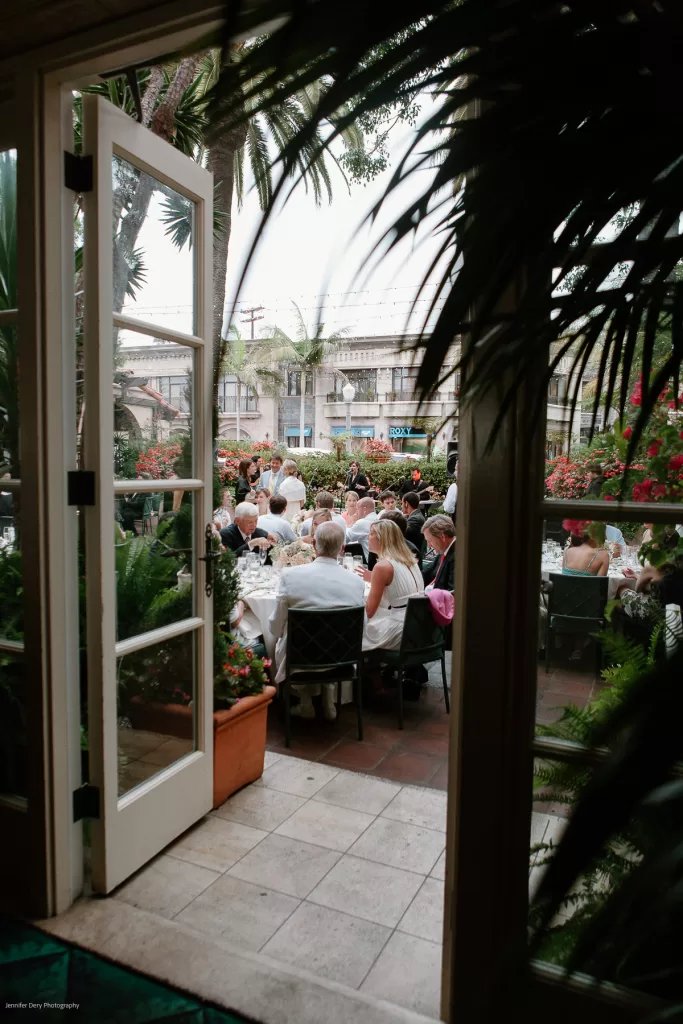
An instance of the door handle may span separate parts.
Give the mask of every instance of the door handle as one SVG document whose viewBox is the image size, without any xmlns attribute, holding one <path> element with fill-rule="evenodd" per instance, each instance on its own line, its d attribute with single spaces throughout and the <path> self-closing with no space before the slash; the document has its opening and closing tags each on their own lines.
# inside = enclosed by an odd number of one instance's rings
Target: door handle
<svg viewBox="0 0 683 1024">
<path fill-rule="evenodd" d="M 199 560 L 206 563 L 206 571 L 205 592 L 207 597 L 211 597 L 213 592 L 214 578 L 214 562 L 221 557 L 220 551 L 215 548 L 213 529 L 211 524 L 207 524 L 205 531 L 205 552 L 204 556 L 200 556 Z"/>
</svg>

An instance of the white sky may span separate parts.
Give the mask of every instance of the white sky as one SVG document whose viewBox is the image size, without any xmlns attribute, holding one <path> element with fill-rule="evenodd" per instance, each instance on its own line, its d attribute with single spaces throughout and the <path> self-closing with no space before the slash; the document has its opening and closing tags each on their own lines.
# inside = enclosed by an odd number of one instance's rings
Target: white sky
<svg viewBox="0 0 683 1024">
<path fill-rule="evenodd" d="M 361 228 L 363 219 L 381 194 L 413 131 L 409 128 L 395 129 L 390 168 L 368 185 L 352 185 L 350 193 L 339 171 L 332 163 L 333 201 L 316 208 L 312 195 L 300 187 L 285 206 L 274 215 L 255 257 L 239 297 L 238 310 L 262 304 L 264 319 L 255 324 L 256 335 L 265 325 L 276 323 L 288 332 L 294 329 L 291 300 L 298 302 L 311 329 L 315 326 L 318 306 L 324 294 L 325 312 L 323 317 L 327 333 L 345 327 L 352 336 L 404 333 L 410 302 L 439 243 L 433 235 L 406 260 L 412 246 L 385 258 L 367 281 L 365 261 L 372 244 L 397 212 L 427 184 L 431 170 L 422 172 L 393 197 L 378 225 Z M 127 302 L 124 311 L 181 330 L 190 330 L 191 266 L 188 248 L 179 253 L 165 236 L 158 218 L 159 205 L 153 200 L 148 220 L 140 234 L 138 244 L 144 248 L 148 279 L 134 303 Z M 229 311 L 239 276 L 261 215 L 255 191 L 249 191 L 241 210 L 234 205 L 228 264 L 226 303 Z M 249 336 L 250 324 L 238 324 L 245 337 Z M 416 316 L 407 330 L 416 330 L 421 324 Z M 126 338 L 126 342 L 140 344 L 142 336 Z M 422 301 L 417 308 L 423 315 L 429 303 Z M 431 298 L 435 287 L 429 287 L 423 294 Z M 359 281 L 353 277 L 362 268 Z"/>
</svg>

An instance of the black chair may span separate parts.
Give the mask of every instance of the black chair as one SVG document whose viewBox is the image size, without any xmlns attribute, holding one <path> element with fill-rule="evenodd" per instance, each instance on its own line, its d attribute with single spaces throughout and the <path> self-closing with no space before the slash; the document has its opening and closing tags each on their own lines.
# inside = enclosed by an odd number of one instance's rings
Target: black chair
<svg viewBox="0 0 683 1024">
<path fill-rule="evenodd" d="M 546 635 L 546 656 L 545 669 L 549 670 L 550 654 L 554 637 L 559 634 L 588 634 L 604 628 L 606 624 L 604 613 L 608 595 L 608 577 L 565 575 L 561 573 L 550 573 L 548 589 L 548 605 Z"/>
<path fill-rule="evenodd" d="M 371 653 L 381 662 L 399 670 L 398 691 L 398 721 L 400 730 L 404 728 L 403 701 L 403 684 L 406 669 L 439 661 L 441 662 L 442 678 L 446 710 L 450 713 L 450 702 L 445 663 L 445 641 L 443 628 L 435 624 L 432 617 L 429 599 L 423 596 L 413 596 L 407 602 L 400 650 L 390 650 L 380 649 Z"/>
<path fill-rule="evenodd" d="M 291 685 L 337 683 L 337 702 L 340 702 L 341 682 L 352 680 L 357 713 L 357 732 L 359 741 L 363 739 L 363 728 L 360 675 L 365 607 L 359 606 L 321 610 L 313 609 L 290 609 L 288 614 L 286 654 L 286 676 L 282 686 L 285 714 L 285 743 L 288 748 L 291 744 L 291 722 L 290 707 Z"/>
<path fill-rule="evenodd" d="M 347 555 L 356 556 L 360 555 L 363 559 L 363 563 L 366 564 L 365 556 L 362 544 L 358 542 L 351 542 L 353 543 L 346 544 L 344 548 L 344 553 Z"/>
</svg>

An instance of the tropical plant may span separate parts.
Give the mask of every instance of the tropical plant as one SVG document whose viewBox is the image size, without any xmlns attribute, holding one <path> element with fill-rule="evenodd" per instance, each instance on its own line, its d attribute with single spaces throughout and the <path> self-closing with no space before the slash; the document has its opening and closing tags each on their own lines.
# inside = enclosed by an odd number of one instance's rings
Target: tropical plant
<svg viewBox="0 0 683 1024">
<path fill-rule="evenodd" d="M 347 331 L 342 329 L 325 337 L 323 323 L 318 322 L 312 336 L 298 305 L 293 301 L 296 325 L 296 336 L 293 340 L 284 330 L 277 326 L 270 327 L 270 336 L 279 348 L 279 360 L 300 373 L 300 439 L 303 446 L 305 434 L 305 405 L 307 377 L 310 374 L 314 383 L 318 372 L 324 367 L 327 357 L 339 349 Z M 315 436 L 315 422 L 312 432 Z"/>
<path fill-rule="evenodd" d="M 224 356 L 220 372 L 236 377 L 236 438 L 239 443 L 241 436 L 241 397 L 243 388 L 265 393 L 277 398 L 284 383 L 284 377 L 276 368 L 280 355 L 280 347 L 272 340 L 267 338 L 247 343 L 242 337 L 237 327 L 232 325 L 228 332 L 227 344 L 223 348 Z"/>
</svg>

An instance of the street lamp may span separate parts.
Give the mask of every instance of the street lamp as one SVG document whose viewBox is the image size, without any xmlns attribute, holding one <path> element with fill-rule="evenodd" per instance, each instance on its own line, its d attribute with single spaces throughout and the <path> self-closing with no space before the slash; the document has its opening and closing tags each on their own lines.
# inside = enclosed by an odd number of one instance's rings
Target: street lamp
<svg viewBox="0 0 683 1024">
<path fill-rule="evenodd" d="M 350 436 L 351 430 L 351 403 L 353 402 L 355 395 L 355 388 L 352 383 L 347 383 L 342 389 L 342 393 L 346 407 L 346 433 Z M 351 438 L 348 436 L 346 442 L 346 451 L 349 456 L 351 453 Z"/>
</svg>

